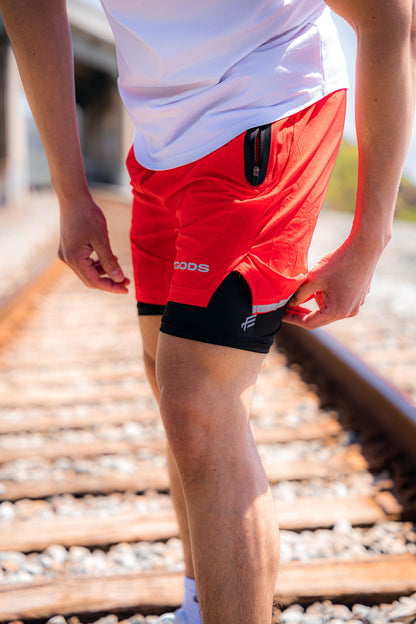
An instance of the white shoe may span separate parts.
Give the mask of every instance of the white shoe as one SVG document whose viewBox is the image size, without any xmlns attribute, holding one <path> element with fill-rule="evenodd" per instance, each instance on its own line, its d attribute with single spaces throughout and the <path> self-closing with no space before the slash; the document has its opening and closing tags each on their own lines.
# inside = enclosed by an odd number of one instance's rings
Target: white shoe
<svg viewBox="0 0 416 624">
<path fill-rule="evenodd" d="M 185 613 L 182 609 L 178 609 L 173 613 L 169 613 L 163 614 L 156 620 L 156 624 L 187 624 L 187 619 Z"/>
</svg>

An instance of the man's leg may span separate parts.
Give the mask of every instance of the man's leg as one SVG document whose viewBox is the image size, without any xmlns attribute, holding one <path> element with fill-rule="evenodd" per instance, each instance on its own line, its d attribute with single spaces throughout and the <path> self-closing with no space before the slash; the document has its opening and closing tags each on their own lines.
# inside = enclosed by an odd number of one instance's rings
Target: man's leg
<svg viewBox="0 0 416 624">
<path fill-rule="evenodd" d="M 248 622 L 252 624 L 270 624 L 279 556 L 278 529 L 273 502 L 267 480 L 248 423 L 248 413 L 253 387 L 264 356 L 258 353 L 199 342 L 161 333 L 159 340 L 156 364 L 158 384 L 161 390 L 160 407 L 171 450 L 180 475 L 189 522 L 193 562 L 204 624 Z"/>
<path fill-rule="evenodd" d="M 187 513 L 181 483 L 174 459 L 168 446 L 167 451 L 167 461 L 170 485 L 170 492 L 173 502 L 178 522 L 180 535 L 183 544 L 185 567 L 185 574 L 190 578 L 194 578 Z M 159 330 L 161 321 L 161 316 L 155 315 L 144 315 L 139 317 L 139 325 L 142 336 L 143 348 L 143 356 L 146 373 L 148 379 L 155 397 L 159 403 L 160 398 L 160 394 L 156 379 L 155 368 L 156 352 L 159 334 Z"/>
</svg>

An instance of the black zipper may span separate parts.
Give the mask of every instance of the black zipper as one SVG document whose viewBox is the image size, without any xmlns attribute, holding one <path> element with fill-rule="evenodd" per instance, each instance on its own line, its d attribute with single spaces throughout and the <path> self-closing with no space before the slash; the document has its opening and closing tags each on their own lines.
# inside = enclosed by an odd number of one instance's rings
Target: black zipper
<svg viewBox="0 0 416 624">
<path fill-rule="evenodd" d="M 244 157 L 245 175 L 248 182 L 254 186 L 258 186 L 264 181 L 266 176 L 270 152 L 271 140 L 271 124 L 253 128 L 246 131 L 244 142 Z"/>
</svg>

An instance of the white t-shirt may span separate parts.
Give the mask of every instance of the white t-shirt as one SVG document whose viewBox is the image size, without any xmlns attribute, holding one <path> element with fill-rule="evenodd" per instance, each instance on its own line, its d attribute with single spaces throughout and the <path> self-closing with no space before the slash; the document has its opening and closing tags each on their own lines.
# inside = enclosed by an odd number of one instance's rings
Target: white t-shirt
<svg viewBox="0 0 416 624">
<path fill-rule="evenodd" d="M 121 96 L 135 126 L 134 148 L 137 160 L 147 168 L 157 170 L 173 168 L 196 160 L 218 148 L 249 128 L 269 123 L 299 111 L 334 91 L 348 86 L 344 59 L 330 12 L 323 0 L 101 0 L 115 37 L 119 70 L 119 88 Z"/>
</svg>

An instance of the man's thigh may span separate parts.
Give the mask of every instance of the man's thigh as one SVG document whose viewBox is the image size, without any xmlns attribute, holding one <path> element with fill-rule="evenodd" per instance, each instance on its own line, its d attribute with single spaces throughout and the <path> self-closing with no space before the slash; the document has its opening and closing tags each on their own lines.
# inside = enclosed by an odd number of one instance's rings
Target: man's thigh
<svg viewBox="0 0 416 624">
<path fill-rule="evenodd" d="M 216 439 L 219 432 L 226 429 L 230 435 L 247 436 L 248 412 L 254 386 L 265 356 L 261 354 L 183 338 L 161 333 L 158 344 L 156 366 L 157 379 L 162 395 L 162 402 L 167 400 L 167 410 L 162 406 L 162 411 L 174 411 L 175 405 L 179 407 L 179 415 L 184 424 L 190 413 L 192 423 L 203 426 L 205 436 L 211 432 Z M 182 411 L 181 406 L 186 406 Z"/>
</svg>

